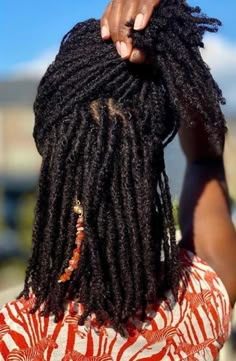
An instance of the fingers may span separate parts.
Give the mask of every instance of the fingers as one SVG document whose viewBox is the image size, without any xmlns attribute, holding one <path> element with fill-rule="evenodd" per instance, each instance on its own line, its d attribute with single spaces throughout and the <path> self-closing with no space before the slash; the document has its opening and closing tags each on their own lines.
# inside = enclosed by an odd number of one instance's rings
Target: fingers
<svg viewBox="0 0 236 361">
<path fill-rule="evenodd" d="M 155 8 L 159 5 L 161 0 L 142 0 L 137 10 L 137 14 L 135 18 L 134 26 L 134 30 L 143 30 L 148 24 Z"/>
<path fill-rule="evenodd" d="M 128 21 L 135 17 L 137 10 L 137 0 L 114 0 L 109 3 L 101 20 L 101 35 L 104 40 L 111 38 L 115 45 L 118 53 L 124 59 L 128 59 L 132 52 L 132 39 L 128 37 L 130 30 L 126 25 Z"/>
<path fill-rule="evenodd" d="M 122 22 L 123 16 L 123 8 L 124 4 L 123 1 L 117 0 L 113 0 L 109 20 L 111 38 L 116 45 L 117 50 L 119 54 L 122 58 L 128 58 L 132 49 L 132 45 L 129 41 L 129 48 L 127 45 L 128 41 L 128 29 L 125 25 L 125 22 Z"/>
<path fill-rule="evenodd" d="M 115 43 L 117 51 L 123 59 L 128 59 L 132 62 L 139 63 L 143 62 L 145 58 L 144 54 L 138 49 L 133 49 L 132 43 L 132 39 L 128 37 L 130 29 L 126 25 L 129 20 L 134 19 L 134 30 L 140 30 L 144 29 L 147 25 L 153 13 L 155 7 L 158 6 L 161 0 L 114 0 L 109 3 L 101 20 L 101 35 L 104 40 L 111 38 L 114 43 Z"/>
<path fill-rule="evenodd" d="M 129 57 L 130 62 L 138 64 L 140 64 L 144 63 L 146 59 L 145 55 L 142 51 L 138 49 L 134 49 L 131 54 L 130 59 Z"/>
<path fill-rule="evenodd" d="M 107 7 L 102 17 L 100 22 L 101 30 L 101 36 L 104 40 L 108 40 L 110 38 L 110 34 L 109 25 L 108 21 L 110 14 L 112 3 L 110 2 Z"/>
<path fill-rule="evenodd" d="M 111 34 L 112 38 L 113 39 L 117 39 L 115 40 L 120 41 L 121 47 L 121 54 L 120 54 L 122 58 L 126 59 L 130 58 L 133 48 L 132 43 L 132 39 L 128 36 L 130 32 L 130 28 L 125 25 L 130 21 L 130 20 L 134 18 L 137 12 L 137 1 L 135 0 L 126 0 L 123 5 L 122 7 L 122 11 L 120 15 L 118 26 L 118 32 L 116 28 L 115 30 L 113 34 Z"/>
<path fill-rule="evenodd" d="M 136 0 L 113 0 L 110 9 L 108 20 L 110 36 L 112 40 L 116 45 L 117 50 L 119 54 L 123 59 L 127 59 L 130 57 L 132 50 L 132 40 L 128 37 L 130 30 L 126 25 L 128 21 L 135 17 L 137 4 Z"/>
</svg>

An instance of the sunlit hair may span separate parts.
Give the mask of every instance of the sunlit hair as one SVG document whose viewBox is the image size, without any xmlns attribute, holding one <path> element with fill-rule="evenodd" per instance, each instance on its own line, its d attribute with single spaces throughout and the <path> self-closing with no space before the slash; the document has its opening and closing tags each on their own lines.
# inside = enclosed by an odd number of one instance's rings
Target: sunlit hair
<svg viewBox="0 0 236 361">
<path fill-rule="evenodd" d="M 28 266 L 24 289 L 21 295 L 28 297 L 30 289 L 35 293 L 36 301 L 33 313 L 44 303 L 44 316 L 53 313 L 57 322 L 63 315 L 65 299 L 77 299 L 84 305 L 84 313 L 79 321 L 81 325 L 90 313 L 95 313 L 99 322 L 111 321 L 115 329 L 122 333 L 128 318 L 139 310 L 145 314 L 146 306 L 163 298 L 166 291 L 170 289 L 177 295 L 179 279 L 178 247 L 176 241 L 171 199 L 164 161 L 164 147 L 174 138 L 182 122 L 194 128 L 194 120 L 188 114 L 196 112 L 201 120 L 212 144 L 221 144 L 225 131 L 225 121 L 219 104 L 224 102 L 221 92 L 211 75 L 200 54 L 199 47 L 203 47 L 202 38 L 205 31 L 215 32 L 220 22 L 202 15 L 199 8 L 191 8 L 182 0 L 162 0 L 160 7 L 155 12 L 148 27 L 140 32 L 129 30 L 135 46 L 146 52 L 148 65 L 135 65 L 120 59 L 111 41 L 104 42 L 101 38 L 99 21 L 92 19 L 78 24 L 64 37 L 58 54 L 41 81 L 34 106 L 35 120 L 34 136 L 37 148 L 42 157 L 42 161 L 33 231 L 33 250 Z M 85 236 L 78 268 L 67 283 L 57 283 L 66 268 L 75 248 L 76 217 L 72 209 L 77 196 L 84 208 Z M 128 25 L 132 30 L 132 21 Z"/>
</svg>

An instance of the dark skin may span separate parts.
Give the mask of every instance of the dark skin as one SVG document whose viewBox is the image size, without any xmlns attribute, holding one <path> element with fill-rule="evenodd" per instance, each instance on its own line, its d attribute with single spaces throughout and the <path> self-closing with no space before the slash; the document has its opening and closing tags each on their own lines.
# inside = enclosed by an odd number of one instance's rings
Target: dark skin
<svg viewBox="0 0 236 361">
<path fill-rule="evenodd" d="M 182 235 L 182 239 L 181 246 L 192 251 L 209 264 L 216 272 L 223 282 L 228 292 L 232 307 L 236 301 L 236 232 L 231 217 L 229 196 L 224 168 L 223 153 L 224 146 L 219 150 L 214 149 L 200 125 L 192 129 L 182 126 L 179 132 L 182 149 L 186 157 L 187 164 L 180 202 L 180 211 L 179 218 Z M 198 124 L 202 124 L 200 118 Z"/>
<path fill-rule="evenodd" d="M 224 146 L 224 138 L 220 147 L 216 149 L 209 141 L 202 126 L 200 117 L 196 120 L 197 114 L 192 115 L 198 125 L 190 129 L 183 124 L 179 132 L 180 141 L 187 163 L 180 204 L 180 212 L 179 217 L 182 236 L 181 246 L 194 252 L 211 266 L 222 280 L 228 292 L 231 304 L 234 305 L 236 301 L 236 232 L 231 219 L 228 190 L 225 175 L 223 158 Z M 141 63 L 145 61 L 145 55 L 137 49 L 133 49 L 132 42 L 128 35 L 128 29 L 125 25 L 130 18 L 135 19 L 135 30 L 141 30 L 146 27 L 155 7 L 159 5 L 161 0 L 114 0 L 109 3 L 101 21 L 101 33 L 104 40 L 111 38 L 116 46 L 118 52 L 123 59 L 127 59 L 132 62 Z"/>
<path fill-rule="evenodd" d="M 132 19 L 134 20 L 134 30 L 140 30 L 144 29 L 147 25 L 152 15 L 154 8 L 158 6 L 161 0 L 112 0 L 108 5 L 101 19 L 101 35 L 104 40 L 107 40 L 111 38 L 114 43 L 119 54 L 123 59 L 127 59 L 135 63 L 141 63 L 145 61 L 145 56 L 142 52 L 137 49 L 134 49 L 132 45 L 132 40 L 128 37 L 129 29 L 125 24 Z"/>
</svg>

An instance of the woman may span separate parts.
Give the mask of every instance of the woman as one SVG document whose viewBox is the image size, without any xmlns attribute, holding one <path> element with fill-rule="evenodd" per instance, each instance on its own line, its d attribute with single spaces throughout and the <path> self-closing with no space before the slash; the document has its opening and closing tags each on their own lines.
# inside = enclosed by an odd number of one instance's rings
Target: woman
<svg viewBox="0 0 236 361">
<path fill-rule="evenodd" d="M 202 15 L 199 8 L 191 8 L 182 0 L 163 0 L 144 31 L 136 31 L 132 19 L 128 24 L 131 49 L 139 49 L 147 64 L 139 65 L 120 59 L 111 41 L 101 41 L 99 30 L 99 23 L 92 19 L 76 25 L 63 39 L 59 53 L 40 83 L 34 107 L 35 113 L 34 136 L 37 148 L 42 157 L 42 163 L 33 231 L 33 249 L 26 273 L 25 286 L 18 300 L 6 305 L 0 312 L 1 342 L 0 347 L 3 360 L 167 360 L 215 360 L 229 333 L 231 312 L 231 306 L 235 301 L 235 232 L 231 221 L 222 159 L 226 127 L 220 104 L 224 102 L 221 92 L 201 58 L 199 47 L 203 47 L 202 38 L 205 31 L 216 31 L 220 21 Z M 180 246 L 176 242 L 171 200 L 164 159 L 164 148 L 178 132 L 188 161 L 181 202 L 180 220 L 183 236 Z"/>
</svg>

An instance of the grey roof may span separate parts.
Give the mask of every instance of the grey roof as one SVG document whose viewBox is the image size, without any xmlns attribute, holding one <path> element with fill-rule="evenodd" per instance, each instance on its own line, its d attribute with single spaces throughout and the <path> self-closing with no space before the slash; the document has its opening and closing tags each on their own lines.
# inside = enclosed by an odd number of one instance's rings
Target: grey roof
<svg viewBox="0 0 236 361">
<path fill-rule="evenodd" d="M 37 88 L 39 81 L 38 79 L 12 79 L 8 80 L 4 80 L 0 81 L 0 106 L 2 107 L 15 105 L 26 106 L 32 106 L 36 95 Z"/>
</svg>

